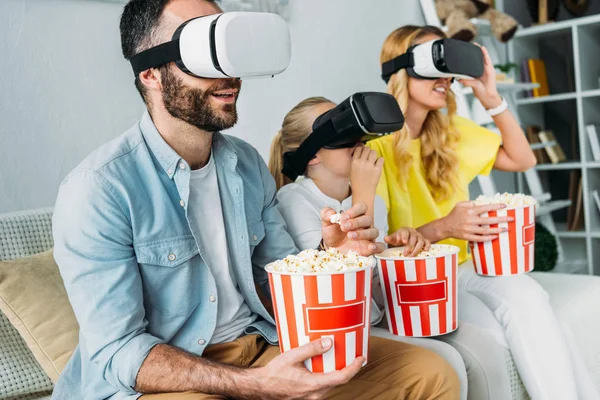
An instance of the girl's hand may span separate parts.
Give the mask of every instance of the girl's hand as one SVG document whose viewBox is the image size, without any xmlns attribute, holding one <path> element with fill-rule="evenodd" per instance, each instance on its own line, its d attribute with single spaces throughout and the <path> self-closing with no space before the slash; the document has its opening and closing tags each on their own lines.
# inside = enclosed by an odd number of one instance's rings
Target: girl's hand
<svg viewBox="0 0 600 400">
<path fill-rule="evenodd" d="M 337 248 L 344 253 L 351 250 L 363 256 L 369 256 L 380 253 L 385 249 L 385 244 L 375 242 L 379 234 L 379 230 L 373 227 L 373 218 L 367 214 L 367 206 L 363 203 L 359 203 L 353 205 L 350 209 L 343 212 L 341 216 L 341 220 L 340 224 L 330 222 L 330 217 L 337 212 L 330 208 L 324 208 L 321 210 L 322 228 L 322 234 L 323 242 L 326 248 L 333 247 Z"/>
<path fill-rule="evenodd" d="M 507 231 L 507 228 L 490 228 L 484 226 L 496 225 L 500 223 L 513 222 L 513 217 L 481 217 L 483 213 L 494 211 L 506 208 L 505 204 L 494 204 L 477 206 L 471 201 L 464 202 L 459 202 L 451 212 L 445 217 L 442 220 L 443 237 L 461 239 L 473 242 L 479 242 L 490 241 L 496 239 L 500 233 Z"/>
<path fill-rule="evenodd" d="M 384 159 L 378 156 L 377 152 L 369 148 L 363 146 L 355 147 L 350 174 L 350 182 L 354 199 L 357 196 L 375 196 L 375 191 L 381 175 Z"/>
<path fill-rule="evenodd" d="M 488 52 L 486 48 L 475 43 L 476 45 L 480 47 L 483 53 L 484 63 L 484 72 L 481 78 L 468 80 L 464 79 L 458 81 L 463 85 L 472 88 L 475 96 L 481 103 L 485 109 L 491 109 L 497 107 L 501 104 L 502 100 L 501 96 L 498 93 L 496 83 L 496 72 Z"/>
<path fill-rule="evenodd" d="M 409 257 L 416 257 L 420 252 L 429 250 L 431 244 L 429 240 L 425 239 L 421 233 L 412 228 L 404 227 L 383 239 L 391 246 L 404 246 L 404 250 L 403 255 Z"/>
</svg>

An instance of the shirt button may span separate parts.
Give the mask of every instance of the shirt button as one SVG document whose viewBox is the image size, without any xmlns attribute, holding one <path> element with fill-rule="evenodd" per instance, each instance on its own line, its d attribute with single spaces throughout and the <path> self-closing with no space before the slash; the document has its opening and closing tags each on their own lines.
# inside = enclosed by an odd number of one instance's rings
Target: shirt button
<svg viewBox="0 0 600 400">
<path fill-rule="evenodd" d="M 185 202 L 182 200 L 180 200 L 180 203 L 181 207 L 185 207 Z"/>
<path fill-rule="evenodd" d="M 176 255 L 172 253 L 168 255 L 168 260 L 171 261 L 175 261 L 176 259 Z"/>
<path fill-rule="evenodd" d="M 253 241 L 256 241 L 257 239 L 257 235 L 253 235 L 252 237 Z"/>
<path fill-rule="evenodd" d="M 214 295 L 210 295 L 209 299 L 211 302 L 215 302 L 216 301 L 216 297 Z"/>
<path fill-rule="evenodd" d="M 172 169 L 168 169 L 167 173 L 170 175 L 174 172 L 173 171 Z"/>
<path fill-rule="evenodd" d="M 179 165 L 179 168 L 183 170 L 187 167 L 186 166 L 182 161 Z"/>
<path fill-rule="evenodd" d="M 200 339 L 198 342 L 199 345 L 205 345 L 206 343 L 207 342 L 203 339 Z"/>
</svg>

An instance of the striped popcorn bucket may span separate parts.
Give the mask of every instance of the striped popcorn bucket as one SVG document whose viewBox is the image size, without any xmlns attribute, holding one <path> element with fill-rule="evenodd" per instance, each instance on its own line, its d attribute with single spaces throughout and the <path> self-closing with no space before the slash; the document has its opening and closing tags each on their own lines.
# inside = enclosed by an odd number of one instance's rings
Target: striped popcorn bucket
<svg viewBox="0 0 600 400">
<path fill-rule="evenodd" d="M 432 245 L 432 249 L 439 251 L 439 256 L 412 258 L 402 258 L 397 255 L 402 253 L 403 248 L 392 248 L 376 256 L 384 299 L 388 326 L 391 333 L 398 336 L 415 337 L 427 337 L 444 335 L 457 329 L 457 292 L 458 247 L 447 245 Z"/>
<path fill-rule="evenodd" d="M 308 370 L 314 372 L 327 372 L 343 369 L 359 356 L 368 357 L 370 326 L 371 285 L 373 273 L 372 265 L 361 270 L 339 273 L 325 273 L 299 274 L 276 271 L 267 266 L 280 347 L 281 353 L 324 337 L 330 337 L 334 346 L 323 355 L 313 357 L 304 362 Z"/>
<path fill-rule="evenodd" d="M 475 243 L 469 242 L 470 249 L 477 274 L 484 276 L 504 276 L 521 274 L 531 272 L 534 267 L 535 218 L 535 205 L 520 207 L 495 211 L 482 214 L 483 217 L 499 217 L 508 216 L 514 218 L 513 222 L 489 225 L 490 228 L 507 227 L 509 231 L 499 234 L 497 239 L 491 241 Z"/>
</svg>

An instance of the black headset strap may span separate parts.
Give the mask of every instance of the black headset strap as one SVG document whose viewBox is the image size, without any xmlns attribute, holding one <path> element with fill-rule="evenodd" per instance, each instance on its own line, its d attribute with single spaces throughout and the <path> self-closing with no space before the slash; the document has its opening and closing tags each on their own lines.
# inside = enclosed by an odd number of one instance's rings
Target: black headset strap
<svg viewBox="0 0 600 400">
<path fill-rule="evenodd" d="M 393 59 L 382 64 L 382 73 L 381 78 L 387 83 L 392 75 L 398 71 L 402 69 L 414 67 L 414 57 L 412 51 L 409 51 Z"/>
<path fill-rule="evenodd" d="M 281 172 L 293 181 L 299 176 L 304 174 L 308 164 L 320 149 L 326 144 L 336 137 L 337 133 L 333 125 L 333 121 L 329 119 L 311 133 L 296 150 L 284 153 L 283 158 L 284 164 Z"/>
<path fill-rule="evenodd" d="M 134 73 L 137 77 L 139 73 L 148 69 L 158 67 L 166 64 L 170 62 L 176 61 L 181 59 L 179 40 L 176 39 L 146 50 L 134 55 L 130 60 Z"/>
</svg>

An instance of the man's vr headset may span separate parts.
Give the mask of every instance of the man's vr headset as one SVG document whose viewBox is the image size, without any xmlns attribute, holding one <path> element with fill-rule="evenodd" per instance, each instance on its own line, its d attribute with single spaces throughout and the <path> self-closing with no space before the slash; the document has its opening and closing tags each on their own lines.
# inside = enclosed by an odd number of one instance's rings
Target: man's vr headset
<svg viewBox="0 0 600 400">
<path fill-rule="evenodd" d="M 132 57 L 130 61 L 136 76 L 142 71 L 173 62 L 184 72 L 193 76 L 207 78 L 229 78 L 271 77 L 282 72 L 288 67 L 291 55 L 290 46 L 290 35 L 286 22 L 277 14 L 253 12 L 229 12 L 199 17 L 189 20 L 178 27 L 170 41 L 144 51 Z"/>
<path fill-rule="evenodd" d="M 321 148 L 330 149 L 349 148 L 354 146 L 359 142 L 363 142 L 389 134 L 401 129 L 404 123 L 404 117 L 395 98 L 389 94 L 374 92 L 362 92 L 354 94 L 332 109 L 318 117 L 313 124 L 313 131 L 295 151 L 284 153 L 284 164 L 282 173 L 292 180 L 305 173 L 308 164 Z"/>
<path fill-rule="evenodd" d="M 431 79 L 446 78 L 469 79 L 482 77 L 484 70 L 483 53 L 479 47 L 470 43 L 453 39 L 439 39 L 420 44 L 409 48 L 406 53 L 382 64 L 382 79 L 387 83 L 392 75 L 402 69 L 406 69 L 409 76 L 420 79 Z"/>
</svg>

